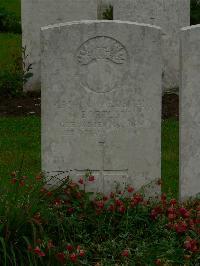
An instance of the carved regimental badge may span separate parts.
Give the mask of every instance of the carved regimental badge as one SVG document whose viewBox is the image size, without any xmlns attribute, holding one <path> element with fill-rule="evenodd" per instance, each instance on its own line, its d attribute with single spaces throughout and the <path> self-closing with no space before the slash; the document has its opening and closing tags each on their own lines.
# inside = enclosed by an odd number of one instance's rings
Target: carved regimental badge
<svg viewBox="0 0 200 266">
<path fill-rule="evenodd" d="M 116 88 L 122 83 L 124 75 L 127 71 L 128 67 L 128 54 L 124 46 L 118 41 L 112 38 L 103 36 L 99 36 L 88 40 L 82 44 L 77 53 L 77 59 L 79 66 L 79 72 L 80 76 L 81 84 L 85 89 L 98 93 L 102 93 L 109 92 Z"/>
</svg>

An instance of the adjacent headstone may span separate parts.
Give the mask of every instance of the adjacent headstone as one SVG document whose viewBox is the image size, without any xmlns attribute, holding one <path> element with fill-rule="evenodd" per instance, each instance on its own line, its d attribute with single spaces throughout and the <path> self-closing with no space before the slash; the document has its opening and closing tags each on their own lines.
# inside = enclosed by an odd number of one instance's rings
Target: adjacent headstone
<svg viewBox="0 0 200 266">
<path fill-rule="evenodd" d="M 190 25 L 190 0 L 114 0 L 114 19 L 133 21 L 155 25 L 160 26 L 163 32 L 162 50 L 163 56 L 163 87 L 164 91 L 172 90 L 170 89 L 174 88 L 179 87 L 179 48 L 180 28 Z"/>
<path fill-rule="evenodd" d="M 110 21 L 84 21 L 61 24 L 42 28 L 42 161 L 42 167 L 45 173 L 53 176 L 61 173 L 60 177 L 64 177 L 70 168 L 72 170 L 71 175 L 76 181 L 87 169 L 91 169 L 96 178 L 92 190 L 107 193 L 115 189 L 116 182 L 122 185 L 132 183 L 137 190 L 152 181 L 153 187 L 157 192 L 161 190 L 155 182 L 161 175 L 161 33 L 160 28 L 130 22 Z"/>
<path fill-rule="evenodd" d="M 180 197 L 183 199 L 196 194 L 200 192 L 200 169 L 199 165 L 200 159 L 200 44 L 200 25 L 196 25 L 198 26 L 187 27 L 182 30 L 181 39 L 181 78 L 180 101 Z"/>
<path fill-rule="evenodd" d="M 32 69 L 33 76 L 30 80 L 26 85 L 24 89 L 26 90 L 36 90 L 40 89 L 41 78 L 40 69 L 40 27 L 62 22 L 72 21 L 86 19 L 97 19 L 97 0 L 22 0 L 21 7 L 22 5 L 22 21 L 23 43 L 24 48 L 26 45 L 27 50 L 26 50 L 28 57 L 26 60 L 26 65 L 33 64 L 33 71 Z"/>
</svg>

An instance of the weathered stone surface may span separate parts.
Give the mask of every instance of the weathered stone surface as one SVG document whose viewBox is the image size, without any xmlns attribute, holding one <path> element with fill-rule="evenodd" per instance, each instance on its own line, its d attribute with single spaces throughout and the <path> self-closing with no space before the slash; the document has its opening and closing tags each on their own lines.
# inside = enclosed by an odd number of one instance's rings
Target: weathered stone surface
<svg viewBox="0 0 200 266">
<path fill-rule="evenodd" d="M 60 24 L 42 29 L 42 154 L 42 164 L 43 170 L 53 175 L 63 171 L 72 170 L 71 175 L 76 180 L 88 169 L 92 170 L 97 179 L 93 186 L 93 190 L 107 193 L 115 188 L 115 182 L 133 184 L 136 189 L 151 182 L 153 187 L 158 192 L 160 188 L 152 181 L 160 178 L 161 150 L 161 30 L 157 27 L 128 22 L 112 21 L 86 21 L 80 22 Z"/>
<path fill-rule="evenodd" d="M 190 0 L 114 0 L 114 19 L 126 20 L 131 21 L 136 21 L 140 23 L 144 23 L 156 25 L 161 27 L 163 31 L 162 51 L 163 55 L 163 87 L 165 91 L 172 88 L 179 87 L 179 48 L 180 28 L 190 25 Z"/>
<path fill-rule="evenodd" d="M 33 71 L 32 71 L 34 75 L 25 87 L 24 90 L 35 90 L 40 89 L 41 78 L 40 75 L 40 27 L 45 26 L 52 24 L 70 21 L 73 21 L 85 19 L 97 19 L 97 0 L 22 0 L 21 7 L 22 5 L 22 20 L 23 42 L 23 46 L 27 46 L 27 52 L 29 56 L 25 63 L 33 63 Z"/>
<path fill-rule="evenodd" d="M 182 199 L 200 193 L 200 166 L 199 168 L 200 155 L 200 87 L 200 25 L 196 25 L 198 26 L 187 27 L 182 30 L 181 37 L 181 77 L 180 100 L 180 195 Z"/>
</svg>

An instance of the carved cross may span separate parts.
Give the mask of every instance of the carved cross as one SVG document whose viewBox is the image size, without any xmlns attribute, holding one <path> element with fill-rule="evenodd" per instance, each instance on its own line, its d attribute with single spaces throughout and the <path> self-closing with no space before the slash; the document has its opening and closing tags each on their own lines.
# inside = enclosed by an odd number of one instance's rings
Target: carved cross
<svg viewBox="0 0 200 266">
<path fill-rule="evenodd" d="M 99 142 L 99 143 L 101 147 L 101 154 L 102 152 L 101 161 L 101 165 L 100 169 L 89 169 L 94 175 L 98 173 L 103 181 L 104 177 L 109 175 L 114 177 L 115 176 L 121 176 L 128 177 L 128 169 L 116 170 L 109 169 L 105 169 L 105 141 L 104 141 Z M 75 169 L 75 172 L 80 175 L 83 175 L 87 170 L 88 169 L 81 170 Z"/>
</svg>

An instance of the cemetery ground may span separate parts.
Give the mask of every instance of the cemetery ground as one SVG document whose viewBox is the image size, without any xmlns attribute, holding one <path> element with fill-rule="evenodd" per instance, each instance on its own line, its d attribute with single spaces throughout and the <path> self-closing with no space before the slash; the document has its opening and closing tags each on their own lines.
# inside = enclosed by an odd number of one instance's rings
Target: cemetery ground
<svg viewBox="0 0 200 266">
<path fill-rule="evenodd" d="M 162 189 L 167 195 L 163 194 L 161 198 L 153 202 L 146 201 L 140 193 L 134 191 L 129 185 L 124 193 L 119 191 L 105 197 L 101 195 L 94 199 L 89 199 L 90 195 L 84 192 L 84 183 L 96 182 L 91 172 L 79 180 L 78 186 L 66 179 L 61 187 L 54 191 L 46 191 L 43 179 L 39 174 L 41 170 L 40 139 L 40 94 L 30 94 L 26 96 L 0 100 L 0 145 L 1 149 L 0 158 L 0 179 L 1 201 L 0 208 L 1 224 L 0 255 L 3 265 L 27 265 L 27 259 L 30 265 L 93 265 L 97 266 L 124 265 L 193 265 L 200 262 L 199 251 L 199 199 L 182 204 L 177 203 L 179 170 L 178 153 L 178 96 L 172 95 L 166 95 L 163 99 L 162 142 Z"/>
<path fill-rule="evenodd" d="M 48 190 L 45 186 L 45 181 L 42 175 L 38 174 L 40 170 L 40 117 L 32 117 L 5 117 L 0 119 L 1 150 L 0 161 L 2 167 L 0 174 L 0 215 L 1 219 L 0 256 L 2 265 L 42 265 L 93 265 L 97 266 L 136 265 L 140 266 L 167 265 L 199 265 L 200 260 L 199 243 L 199 236 L 200 208 L 198 199 L 180 203 L 174 198 L 165 194 L 153 201 L 149 201 L 136 191 L 129 184 L 123 192 L 117 189 L 108 195 L 99 194 L 91 199 L 91 193 L 86 193 L 85 188 L 95 181 L 95 176 L 89 171 L 79 179 L 77 184 L 72 182 L 67 175 L 63 182 L 54 190 Z M 163 160 L 172 169 L 178 168 L 171 163 L 169 157 L 177 162 L 172 153 L 166 153 L 173 147 L 177 147 L 178 135 L 169 139 L 168 134 L 178 132 L 178 124 L 176 120 L 171 119 L 163 122 L 164 139 L 167 143 L 163 146 L 165 150 Z M 173 180 L 168 186 L 175 185 Z M 168 175 L 172 174 L 169 170 Z"/>
</svg>

